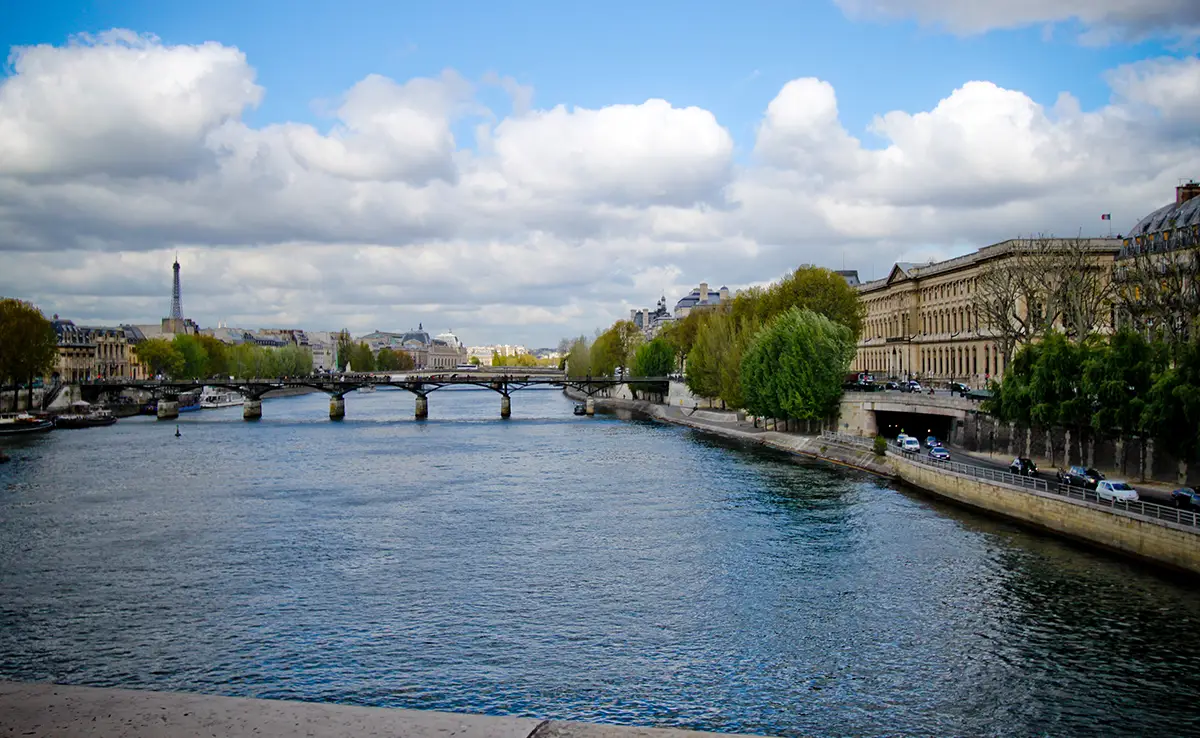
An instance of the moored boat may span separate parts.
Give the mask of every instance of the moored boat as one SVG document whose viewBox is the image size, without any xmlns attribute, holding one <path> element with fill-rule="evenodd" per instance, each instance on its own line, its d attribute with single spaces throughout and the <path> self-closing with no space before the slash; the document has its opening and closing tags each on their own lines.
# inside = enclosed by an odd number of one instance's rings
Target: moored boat
<svg viewBox="0 0 1200 738">
<path fill-rule="evenodd" d="M 99 408 L 93 408 L 89 403 L 80 401 L 72 404 L 71 408 L 72 412 L 56 416 L 53 422 L 56 428 L 72 429 L 107 426 L 116 423 L 117 419 L 110 410 Z"/>
<path fill-rule="evenodd" d="M 209 387 L 207 386 L 203 388 L 200 399 L 200 407 L 203 409 L 212 409 L 236 406 L 240 406 L 244 404 L 244 397 L 240 394 L 231 390 L 215 387 Z"/>
<path fill-rule="evenodd" d="M 8 413 L 0 415 L 0 435 L 12 435 L 43 432 L 54 429 L 54 423 L 49 420 L 33 416 L 27 413 Z"/>
<path fill-rule="evenodd" d="M 199 390 L 194 390 L 182 393 L 178 397 L 178 412 L 182 413 L 185 412 L 197 411 L 201 409 L 201 404 L 200 400 L 201 394 Z"/>
<path fill-rule="evenodd" d="M 581 416 L 586 414 L 586 407 L 583 403 L 579 403 L 574 405 L 573 412 L 574 415 Z"/>
</svg>

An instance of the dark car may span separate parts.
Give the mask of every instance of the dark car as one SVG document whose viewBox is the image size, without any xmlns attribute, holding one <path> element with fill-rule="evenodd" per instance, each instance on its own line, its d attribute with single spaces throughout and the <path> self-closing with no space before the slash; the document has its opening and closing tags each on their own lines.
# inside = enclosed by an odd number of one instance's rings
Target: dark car
<svg viewBox="0 0 1200 738">
<path fill-rule="evenodd" d="M 971 391 L 971 388 L 962 383 L 956 382 L 951 382 L 948 388 L 951 393 L 960 395 L 965 397 L 967 393 Z"/>
<path fill-rule="evenodd" d="M 1064 471 L 1060 469 L 1057 473 L 1057 483 L 1094 490 L 1099 482 L 1105 479 L 1104 475 L 1097 470 L 1080 466 L 1072 466 Z"/>
<path fill-rule="evenodd" d="M 1200 494 L 1195 489 L 1188 487 L 1184 487 L 1173 490 L 1171 494 L 1172 503 L 1177 507 L 1186 507 L 1200 509 Z"/>
<path fill-rule="evenodd" d="M 885 389 L 890 390 L 895 390 L 900 388 L 896 382 L 892 381 L 888 381 L 885 385 Z"/>
<path fill-rule="evenodd" d="M 1010 473 L 1021 476 L 1036 476 L 1038 471 L 1036 465 L 1030 458 L 1018 457 L 1013 460 L 1009 467 Z"/>
</svg>

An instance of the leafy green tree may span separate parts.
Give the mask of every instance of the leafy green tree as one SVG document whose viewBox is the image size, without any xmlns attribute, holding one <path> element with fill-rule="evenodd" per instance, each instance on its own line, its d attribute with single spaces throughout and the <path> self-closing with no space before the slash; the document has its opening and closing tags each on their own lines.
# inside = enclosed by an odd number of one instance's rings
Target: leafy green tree
<svg viewBox="0 0 1200 738">
<path fill-rule="evenodd" d="M 661 338 L 655 338 L 649 342 L 641 345 L 636 349 L 631 369 L 631 374 L 636 377 L 665 377 L 675 370 L 676 358 L 675 348 L 668 342 Z M 669 388 L 669 383 L 664 381 L 651 384 L 640 384 L 634 387 L 635 391 L 651 392 L 665 395 Z"/>
<path fill-rule="evenodd" d="M 185 334 L 177 334 L 173 339 L 172 344 L 175 350 L 183 358 L 183 366 L 173 375 L 177 378 L 198 379 L 208 377 L 209 356 L 204 346 L 196 336 Z"/>
<path fill-rule="evenodd" d="M 1187 342 L 1174 344 L 1175 364 L 1158 375 L 1148 393 L 1146 406 L 1143 412 L 1142 425 L 1160 443 L 1179 460 L 1178 480 L 1181 485 L 1186 482 L 1188 466 L 1200 456 L 1200 335 Z"/>
<path fill-rule="evenodd" d="M 685 382 L 692 394 L 715 400 L 721 396 L 722 384 L 722 363 L 731 350 L 733 340 L 732 319 L 727 313 L 713 312 L 700 324 L 695 340 L 687 357 L 685 369 Z"/>
<path fill-rule="evenodd" d="M 673 347 L 676 357 L 676 366 L 673 371 L 682 368 L 684 362 L 693 348 L 701 326 L 707 317 L 715 313 L 711 310 L 693 310 L 681 320 L 669 322 L 660 332 L 658 337 L 666 341 Z"/>
<path fill-rule="evenodd" d="M 140 362 L 148 368 L 152 374 L 157 375 L 161 374 L 170 378 L 181 377 L 185 367 L 185 359 L 173 343 L 161 338 L 145 339 L 134 346 L 134 352 Z"/>
<path fill-rule="evenodd" d="M 593 375 L 591 359 L 591 346 L 585 336 L 579 336 L 571 345 L 566 357 L 566 369 L 569 377 L 578 378 Z"/>
<path fill-rule="evenodd" d="M 1162 346 L 1148 343 L 1140 334 L 1130 330 L 1121 330 L 1105 342 L 1097 343 L 1084 363 L 1083 374 L 1083 393 L 1092 404 L 1091 428 L 1097 437 L 1115 437 L 1140 433 L 1147 400 L 1155 377 L 1165 366 L 1165 356 Z"/>
<path fill-rule="evenodd" d="M 351 363 L 354 349 L 354 344 L 348 331 L 344 329 L 337 335 L 335 363 L 338 371 L 345 371 L 347 364 Z"/>
<path fill-rule="evenodd" d="M 352 370 L 356 372 L 371 372 L 375 370 L 375 358 L 373 353 L 367 344 L 360 342 L 352 346 L 349 350 L 349 365 Z"/>
<path fill-rule="evenodd" d="M 476 366 L 480 366 L 482 361 L 476 356 L 472 356 L 468 359 L 470 364 Z"/>
<path fill-rule="evenodd" d="M 212 336 L 200 334 L 193 337 L 204 350 L 207 356 L 207 367 L 204 376 L 211 376 L 215 375 L 226 376 L 230 374 L 230 346 Z"/>
<path fill-rule="evenodd" d="M 57 336 L 50 321 L 45 318 L 39 309 L 30 303 L 10 298 L 0 299 L 0 386 L 28 382 L 31 388 L 33 379 L 49 374 L 53 367 L 57 356 Z"/>
<path fill-rule="evenodd" d="M 865 308 L 859 300 L 856 290 L 840 275 L 820 267 L 802 266 L 787 277 L 765 288 L 754 288 L 738 293 L 732 302 L 732 311 L 736 322 L 763 325 L 774 317 L 793 308 L 811 310 L 849 328 L 856 339 L 860 335 L 865 317 Z"/>
<path fill-rule="evenodd" d="M 822 420 L 833 416 L 842 393 L 842 382 L 855 353 L 855 336 L 850 328 L 813 311 L 792 308 L 773 319 L 753 338 L 742 359 L 741 380 L 746 409 L 754 415 L 809 420 Z"/>
<path fill-rule="evenodd" d="M 290 344 L 277 349 L 264 349 L 272 354 L 276 370 L 275 376 L 306 376 L 312 373 L 313 364 L 311 351 L 303 347 Z"/>
<path fill-rule="evenodd" d="M 380 349 L 375 358 L 375 366 L 378 371 L 390 371 L 400 369 L 398 353 L 387 347 Z"/>
</svg>

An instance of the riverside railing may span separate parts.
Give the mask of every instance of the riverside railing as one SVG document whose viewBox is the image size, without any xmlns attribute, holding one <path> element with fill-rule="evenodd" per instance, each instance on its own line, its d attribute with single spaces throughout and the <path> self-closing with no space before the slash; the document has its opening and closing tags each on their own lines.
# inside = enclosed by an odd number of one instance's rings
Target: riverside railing
<svg viewBox="0 0 1200 738">
<path fill-rule="evenodd" d="M 1061 484 L 1034 477 L 1023 476 L 988 468 L 948 461 L 940 461 L 914 454 L 898 453 L 889 447 L 890 454 L 907 462 L 946 470 L 960 474 L 1020 488 L 1029 489 L 1079 500 L 1109 512 L 1139 516 L 1157 521 L 1170 522 L 1200 530 L 1200 513 L 1143 501 L 1103 500 L 1093 491 L 1084 488 Z"/>
<path fill-rule="evenodd" d="M 896 451 L 889 442 L 888 453 L 907 462 L 945 470 L 964 475 L 1014 487 L 1059 495 L 1089 503 L 1107 511 L 1136 515 L 1160 521 L 1166 521 L 1193 528 L 1200 529 L 1200 516 L 1197 512 L 1144 501 L 1103 500 L 1093 490 L 1052 482 L 1041 478 L 1015 474 L 995 469 L 945 460 L 941 461 L 924 456 Z M 827 431 L 820 434 L 821 438 L 828 441 L 865 449 L 873 449 L 874 438 Z"/>
</svg>

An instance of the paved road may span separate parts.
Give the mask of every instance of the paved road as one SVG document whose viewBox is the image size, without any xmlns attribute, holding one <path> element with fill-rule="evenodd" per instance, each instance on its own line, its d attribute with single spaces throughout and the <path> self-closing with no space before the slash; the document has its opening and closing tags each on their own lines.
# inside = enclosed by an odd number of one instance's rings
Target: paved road
<svg viewBox="0 0 1200 738">
<path fill-rule="evenodd" d="M 948 449 L 951 453 L 951 459 L 958 462 L 1008 472 L 1012 458 L 997 453 L 990 458 L 986 455 L 965 453 L 963 449 L 947 445 Z M 1143 486 L 1131 481 L 1130 483 L 1138 492 L 1141 499 L 1145 501 L 1168 505 L 1173 505 L 1169 490 Z M 1043 479 L 1050 483 L 1056 483 L 1056 468 L 1039 469 L 1038 478 Z M 923 449 L 923 454 L 928 452 Z"/>
</svg>

